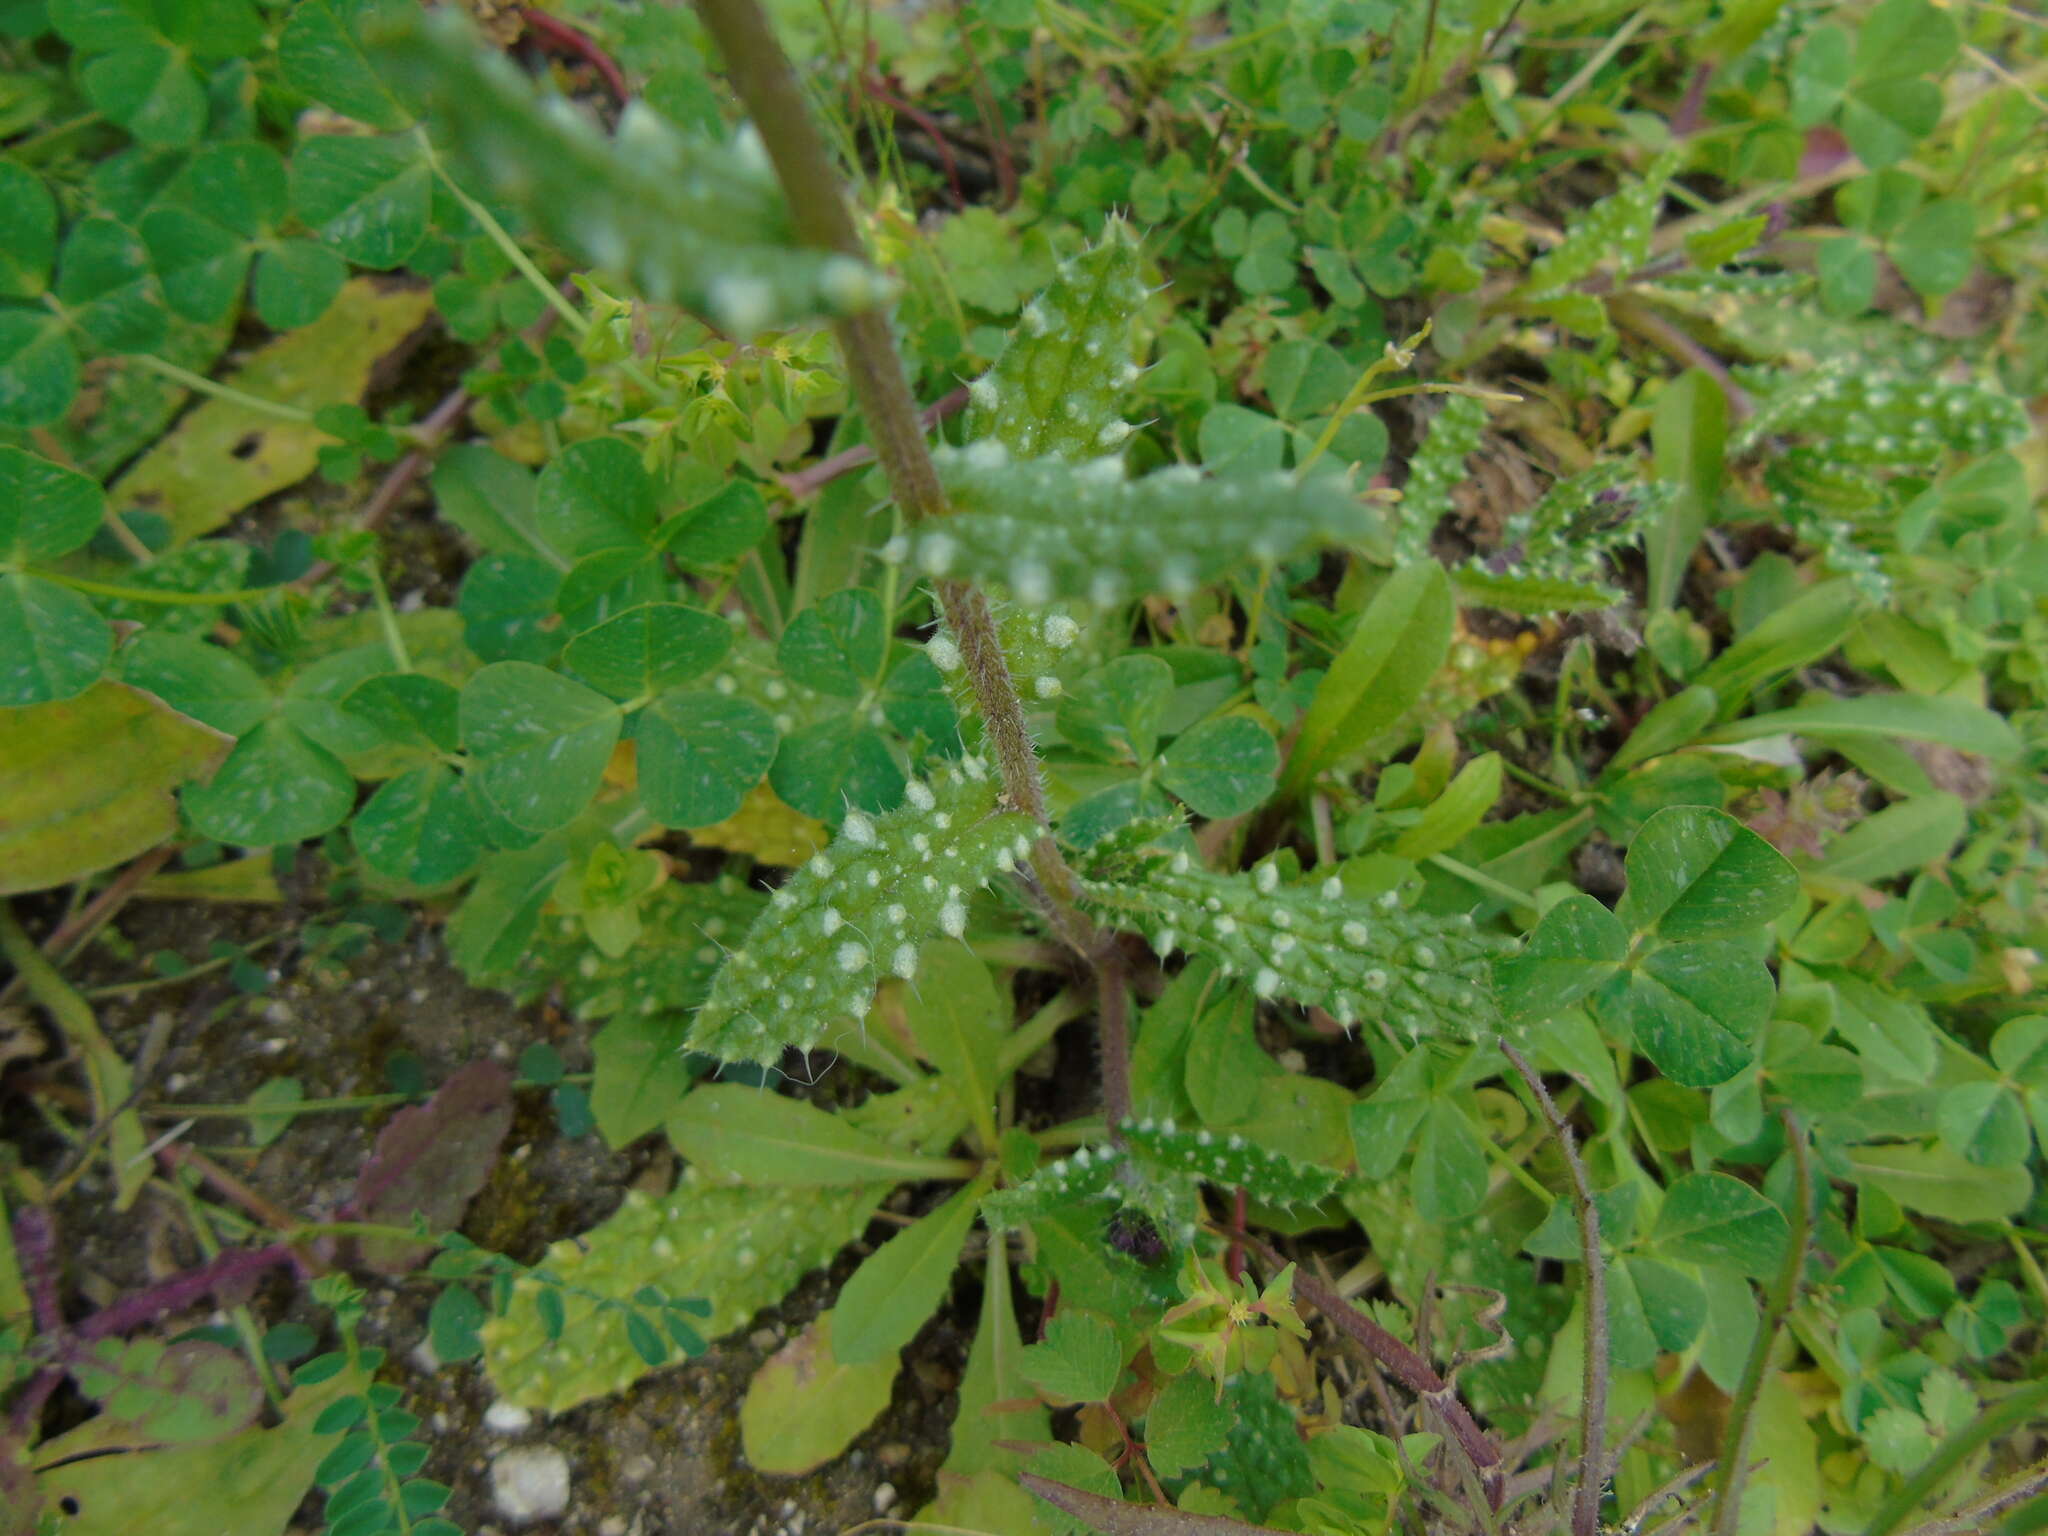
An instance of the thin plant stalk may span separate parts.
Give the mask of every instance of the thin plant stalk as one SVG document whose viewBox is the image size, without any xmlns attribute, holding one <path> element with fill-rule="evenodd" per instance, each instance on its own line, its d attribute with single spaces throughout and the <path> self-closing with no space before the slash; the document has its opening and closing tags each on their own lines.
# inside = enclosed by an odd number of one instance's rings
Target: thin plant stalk
<svg viewBox="0 0 2048 1536">
<path fill-rule="evenodd" d="M 866 253 L 845 202 L 836 171 L 810 114 L 804 93 L 766 17 L 755 0 L 696 0 L 697 9 L 726 64 L 728 77 L 759 134 L 787 198 L 801 242 L 865 261 Z M 949 512 L 885 312 L 872 308 L 835 321 L 834 330 L 853 391 L 870 428 L 879 462 L 905 519 L 913 523 Z M 936 585 L 942 608 L 955 635 L 1009 802 L 1044 827 L 1050 827 L 1036 753 L 985 597 L 965 582 L 941 582 Z M 1077 907 L 1078 882 L 1047 834 L 1037 838 L 1030 859 L 1048 916 L 1063 940 L 1092 962 L 1099 944 L 1093 925 Z"/>
<path fill-rule="evenodd" d="M 1757 1402 L 1776 1340 L 1797 1294 L 1811 1232 L 1812 1171 L 1804 1129 L 1791 1109 L 1780 1109 L 1795 1174 L 1795 1208 L 1786 1256 L 1771 1290 L 1730 1408 L 1712 1499 L 1711 1531 L 1717 1536 L 1735 1536 L 1755 1428 Z M 1874 1525 L 1870 1536 L 1885 1536 Z"/>
<path fill-rule="evenodd" d="M 1514 1046 L 1503 1039 L 1499 1046 L 1539 1105 L 1559 1143 L 1571 1181 L 1585 1271 L 1585 1342 L 1583 1352 L 1583 1399 L 1581 1413 L 1581 1454 L 1572 1512 L 1572 1536 L 1598 1536 L 1600 1506 L 1606 1480 L 1605 1434 L 1609 1369 L 1609 1343 L 1606 1316 L 1606 1279 L 1597 1206 L 1571 1129 L 1533 1067 Z"/>
</svg>

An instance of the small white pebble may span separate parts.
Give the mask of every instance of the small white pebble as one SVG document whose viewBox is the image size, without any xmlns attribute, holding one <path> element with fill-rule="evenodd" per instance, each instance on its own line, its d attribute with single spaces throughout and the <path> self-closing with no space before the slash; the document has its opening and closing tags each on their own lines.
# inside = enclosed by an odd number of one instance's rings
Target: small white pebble
<svg viewBox="0 0 2048 1536">
<path fill-rule="evenodd" d="M 484 1414 L 485 1426 L 495 1433 L 505 1435 L 515 1435 L 525 1432 L 533 1423 L 533 1415 L 529 1409 L 504 1400 L 500 1400 L 491 1404 Z"/>
<path fill-rule="evenodd" d="M 520 1524 L 557 1518 L 565 1512 L 569 1504 L 570 1470 L 566 1456 L 553 1446 L 516 1447 L 494 1458 L 490 1470 L 494 1504 L 499 1514 L 512 1523 Z"/>
<path fill-rule="evenodd" d="M 897 1499 L 897 1491 L 892 1483 L 885 1481 L 877 1485 L 873 1493 L 873 1507 L 877 1515 L 881 1515 L 894 1506 Z"/>
</svg>

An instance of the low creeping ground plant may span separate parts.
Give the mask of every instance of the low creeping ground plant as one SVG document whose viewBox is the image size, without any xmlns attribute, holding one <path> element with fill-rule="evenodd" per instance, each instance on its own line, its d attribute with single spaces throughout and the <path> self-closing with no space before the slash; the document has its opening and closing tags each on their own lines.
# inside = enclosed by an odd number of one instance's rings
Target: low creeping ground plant
<svg viewBox="0 0 2048 1536">
<path fill-rule="evenodd" d="M 347 1208 L 229 1251 L 232 1266 L 425 1270 L 438 1358 L 477 1359 L 506 1404 L 560 1412 L 625 1391 L 837 1267 L 837 1291 L 756 1369 L 735 1416 L 751 1469 L 794 1476 L 832 1462 L 881 1419 L 935 1317 L 974 1319 L 947 1444 L 918 1475 L 918 1521 L 985 1533 L 2031 1530 L 2043 1120 L 2045 549 L 2038 499 L 2039 39 L 2022 17 L 1913 0 L 1816 7 L 986 5 L 860 18 L 729 0 L 653 12 L 583 0 L 533 33 L 596 50 L 534 73 L 455 10 L 395 0 L 162 8 L 52 0 L 4 13 L 9 81 L 73 114 L 6 139 L 0 305 L 0 893 L 151 878 L 176 843 L 193 875 L 316 844 L 336 894 L 433 909 L 466 976 L 596 1025 L 588 1085 L 544 1061 L 558 1129 L 622 1147 L 658 1132 L 685 1165 L 582 1233 L 535 1233 L 527 1266 L 453 1234 L 511 1119 L 471 1066 L 380 1146 Z M 256 1328 L 159 1341 L 134 1302 L 90 1338 L 51 1302 L 48 1182 L 9 1170 L 16 1234 L 0 1254 L 0 1490 L 49 1530 L 76 1529 L 74 1451 L 158 1457 L 191 1440 L 279 1469 L 277 1530 L 317 1485 L 331 1531 L 447 1532 L 451 1498 L 347 1277 L 313 1283 L 334 1351 Z M 9 913 L 8 956 L 85 1071 L 86 1097 L 48 1110 L 123 1209 L 155 1184 L 134 1069 Z M 457 561 L 401 592 L 393 509 L 423 484 Z M 376 381 L 430 315 L 461 356 L 441 403 Z M 472 1167 L 422 1161 L 466 1116 L 496 1128 Z M 290 498 L 314 474 L 381 488 L 342 514 Z M 96 1412 L 57 1435 L 44 1410 L 67 1381 Z"/>
</svg>

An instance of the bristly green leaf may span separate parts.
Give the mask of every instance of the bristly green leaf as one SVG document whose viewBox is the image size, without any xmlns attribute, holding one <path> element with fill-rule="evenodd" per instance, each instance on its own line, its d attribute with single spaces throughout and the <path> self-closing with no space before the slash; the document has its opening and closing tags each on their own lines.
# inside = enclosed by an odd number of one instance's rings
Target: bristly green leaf
<svg viewBox="0 0 2048 1536">
<path fill-rule="evenodd" d="M 1024 308 L 1020 324 L 991 369 L 972 382 L 965 429 L 968 440 L 994 439 L 1014 454 L 1086 461 L 1118 448 L 1133 433 L 1118 407 L 1140 375 L 1132 344 L 1134 318 L 1146 295 L 1138 274 L 1137 237 L 1126 221 L 1112 216 L 1099 243 L 1062 264 L 1052 285 Z"/>
<path fill-rule="evenodd" d="M 634 1302 L 650 1284 L 672 1297 L 711 1297 L 693 1331 L 708 1340 L 723 1336 L 784 1297 L 800 1279 L 862 1233 L 891 1183 L 776 1189 L 765 1199 L 762 1190 L 716 1183 L 691 1166 L 665 1198 L 629 1191 L 621 1208 L 595 1229 L 551 1246 L 536 1269 L 514 1286 L 506 1312 L 483 1327 L 485 1364 L 498 1391 L 511 1402 L 556 1411 L 623 1389 L 647 1374 L 648 1366 L 627 1338 L 622 1303 Z M 901 1148 L 931 1151 L 948 1143 L 965 1125 L 966 1115 L 944 1082 L 931 1078 L 911 1090 L 875 1096 L 835 1117 Z M 563 1303 L 559 1343 L 548 1337 L 545 1296 Z"/>
<path fill-rule="evenodd" d="M 1452 394 L 1431 420 L 1423 442 L 1409 461 L 1408 478 L 1402 489 L 1399 522 L 1395 535 L 1394 562 L 1397 568 L 1429 558 L 1430 537 L 1438 522 L 1452 510 L 1450 490 L 1466 479 L 1465 458 L 1479 447 L 1488 416 L 1484 402 L 1470 395 Z"/>
<path fill-rule="evenodd" d="M 843 314 L 874 306 L 888 296 L 888 283 L 852 257 L 800 247 L 758 137 L 744 131 L 727 144 L 679 131 L 656 111 L 637 101 L 628 105 L 612 140 L 564 98 L 542 99 L 503 53 L 482 48 L 459 12 L 445 9 L 376 30 L 369 52 L 386 75 L 425 99 L 435 132 L 480 173 L 494 194 L 521 207 L 547 233 L 600 268 L 628 272 L 649 298 L 702 310 L 742 340 L 772 325 L 820 314 Z"/>
<path fill-rule="evenodd" d="M 1353 494 L 1327 479 L 1300 484 L 1284 473 L 1258 478 L 1205 479 L 1191 466 L 1176 466 L 1130 481 L 1114 456 L 1077 464 L 1053 459 L 1014 460 L 1001 442 L 990 439 L 961 450 L 939 449 L 933 454 L 956 515 L 923 526 L 891 548 L 927 574 L 1001 582 L 1020 603 L 1035 605 L 1066 597 L 1106 606 L 1153 591 L 1182 598 L 1248 559 L 1269 566 L 1321 544 L 1360 544 L 1376 535 L 1378 520 Z"/>
<path fill-rule="evenodd" d="M 990 1194 L 982 1202 L 983 1219 L 995 1230 L 1014 1227 L 1050 1212 L 1099 1200 L 1118 1201 L 1124 1197 L 1118 1176 L 1122 1167 L 1121 1153 L 1114 1147 L 1084 1148 L 1046 1165 L 1013 1187 Z"/>
<path fill-rule="evenodd" d="M 1333 1192 L 1341 1180 L 1335 1171 L 1299 1161 L 1251 1143 L 1243 1135 L 1179 1128 L 1171 1118 L 1161 1121 L 1150 1119 L 1124 1122 L 1124 1141 L 1133 1160 L 1161 1177 L 1192 1174 L 1225 1190 L 1241 1188 L 1261 1204 L 1286 1207 L 1315 1204 Z"/>
<path fill-rule="evenodd" d="M 1511 516 L 1503 526 L 1495 552 L 1474 558 L 1456 573 L 1457 586 L 1472 601 L 1516 612 L 1531 613 L 1608 606 L 1621 602 L 1623 594 L 1609 583 L 1606 556 L 1611 550 L 1637 539 L 1660 515 L 1676 489 L 1662 483 L 1638 484 L 1643 469 L 1630 460 L 1615 458 L 1555 483 L 1533 504 Z"/>
<path fill-rule="evenodd" d="M 1646 260 L 1657 211 L 1669 183 L 1684 155 L 1676 149 L 1659 154 L 1638 176 L 1576 217 L 1564 240 L 1533 262 L 1517 297 L 1535 299 L 1555 295 L 1604 266 L 1617 278 L 1626 276 Z"/>
<path fill-rule="evenodd" d="M 1161 956 L 1180 948 L 1217 959 L 1225 975 L 1245 975 L 1257 996 L 1323 1008 L 1343 1025 L 1378 1018 L 1412 1039 L 1434 1034 L 1476 1039 L 1499 1027 L 1488 962 L 1507 942 L 1477 931 L 1469 917 L 1432 917 L 1403 910 L 1391 894 L 1374 902 L 1350 896 L 1334 875 L 1317 886 L 1282 885 L 1273 863 L 1248 872 L 1220 874 L 1198 867 L 1188 852 L 1152 853 L 1082 882 L 1086 900 L 1106 917 L 1147 931 Z"/>
<path fill-rule="evenodd" d="M 902 808 L 876 817 L 849 811 L 834 842 L 791 877 L 721 970 L 691 1034 L 690 1045 L 727 1060 L 777 1061 L 786 1047 L 810 1048 L 832 1028 L 864 1017 L 876 983 L 884 975 L 915 978 L 921 945 L 940 934 L 957 938 L 965 932 L 967 896 L 1026 854 L 1029 820 L 997 808 L 997 788 L 981 760 L 970 758 L 942 771 L 929 786 L 912 781 Z"/>
<path fill-rule="evenodd" d="M 1909 375 L 1871 366 L 1861 359 L 1840 359 L 1807 369 L 1746 375 L 1744 383 L 1763 386 L 1756 410 L 1729 442 L 1730 454 L 1753 454 L 1780 437 L 1814 438 L 1830 463 L 1873 467 L 1935 467 L 1949 453 L 1980 454 L 2011 446 L 2031 431 L 2023 405 L 2008 395 L 1974 380 L 1954 381 L 1935 376 Z"/>
</svg>

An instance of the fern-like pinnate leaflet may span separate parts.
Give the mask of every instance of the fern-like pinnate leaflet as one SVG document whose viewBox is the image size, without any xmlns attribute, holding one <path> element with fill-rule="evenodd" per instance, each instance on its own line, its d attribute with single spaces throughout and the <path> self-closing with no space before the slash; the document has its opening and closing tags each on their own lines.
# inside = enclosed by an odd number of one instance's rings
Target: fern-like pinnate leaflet
<svg viewBox="0 0 2048 1536">
<path fill-rule="evenodd" d="M 439 140 L 499 199 L 516 206 L 552 238 L 600 269 L 627 274 L 648 298 L 701 310 L 738 338 L 812 315 L 852 313 L 882 303 L 891 291 L 889 282 L 852 257 L 802 247 L 759 137 L 745 127 L 726 143 L 679 129 L 644 102 L 628 103 L 612 139 L 563 97 L 543 98 L 504 54 L 482 47 L 456 7 L 380 22 L 371 40 L 377 64 L 393 81 L 422 100 Z"/>
<path fill-rule="evenodd" d="M 853 1025 L 865 1015 L 879 979 L 916 977 L 921 946 L 939 937 L 964 935 L 967 899 L 999 873 L 1014 868 L 1030 849 L 1029 818 L 999 807 L 999 791 L 985 762 L 970 756 L 936 774 L 930 782 L 911 781 L 902 808 L 877 816 L 848 812 L 834 841 L 791 876 L 720 969 L 689 1036 L 689 1046 L 727 1060 L 775 1063 L 789 1046 L 808 1050 L 836 1027 Z"/>
<path fill-rule="evenodd" d="M 1131 480 L 1114 456 L 1077 464 L 1055 459 L 1016 460 L 998 440 L 986 439 L 963 449 L 938 449 L 933 456 L 955 515 L 921 526 L 886 550 L 931 577 L 958 577 L 1000 584 L 1019 603 L 1038 606 L 1061 598 L 1106 607 L 1152 591 L 1182 598 L 1249 558 L 1268 567 L 1316 546 L 1362 544 L 1377 535 L 1378 520 L 1354 495 L 1329 478 L 1300 483 L 1287 475 L 1205 478 L 1191 466 L 1174 466 Z"/>
<path fill-rule="evenodd" d="M 1405 910 L 1391 894 L 1373 900 L 1350 895 L 1336 876 L 1313 885 L 1283 883 L 1277 863 L 1227 875 L 1202 868 L 1186 850 L 1117 858 L 1082 881 L 1086 901 L 1103 919 L 1144 932 L 1161 956 L 1180 949 L 1215 959 L 1225 974 L 1245 977 L 1256 996 L 1322 1008 L 1344 1026 L 1372 1019 L 1412 1040 L 1428 1036 L 1482 1037 L 1499 1027 L 1490 963 L 1508 942 L 1479 930 L 1468 915 L 1438 917 Z"/>
<path fill-rule="evenodd" d="M 1111 217 L 1099 242 L 1061 264 L 1053 284 L 1026 306 L 1020 323 L 992 368 L 971 383 L 965 429 L 968 440 L 994 440 L 1016 455 L 1083 461 L 1118 449 L 1134 430 L 1117 409 L 1141 373 L 1133 349 L 1133 321 L 1147 294 L 1139 276 L 1137 236 L 1125 220 Z"/>
</svg>

